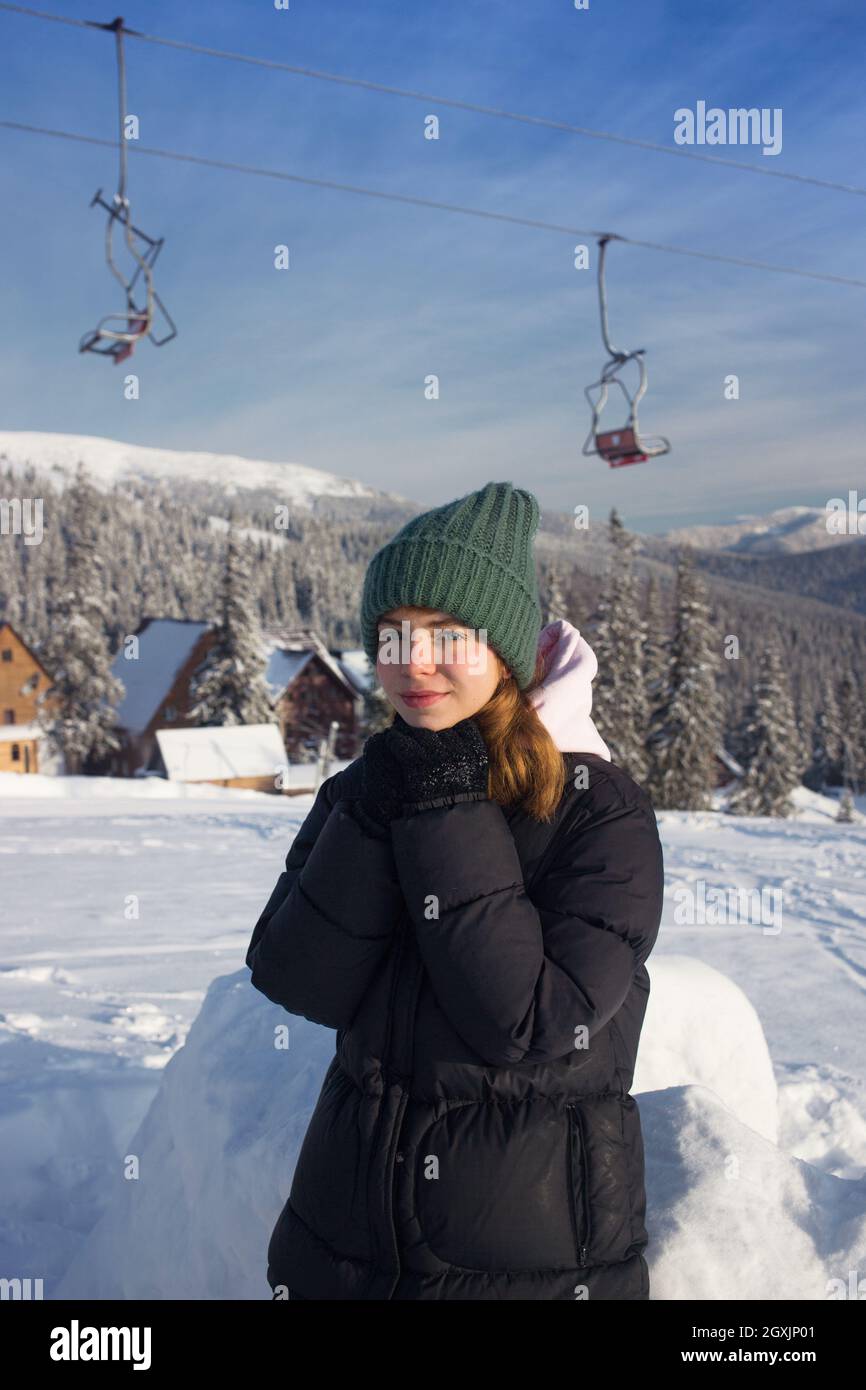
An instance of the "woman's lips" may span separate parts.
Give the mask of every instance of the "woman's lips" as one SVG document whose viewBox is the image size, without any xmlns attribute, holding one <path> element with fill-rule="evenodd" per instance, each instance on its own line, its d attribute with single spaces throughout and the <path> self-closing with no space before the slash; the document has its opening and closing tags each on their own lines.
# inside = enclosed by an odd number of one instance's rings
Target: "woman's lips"
<svg viewBox="0 0 866 1390">
<path fill-rule="evenodd" d="M 405 693 L 400 697 L 404 702 L 411 707 L 423 707 L 437 702 L 446 696 L 448 692 L 442 692 L 440 693 L 427 693 L 419 694 Z"/>
</svg>

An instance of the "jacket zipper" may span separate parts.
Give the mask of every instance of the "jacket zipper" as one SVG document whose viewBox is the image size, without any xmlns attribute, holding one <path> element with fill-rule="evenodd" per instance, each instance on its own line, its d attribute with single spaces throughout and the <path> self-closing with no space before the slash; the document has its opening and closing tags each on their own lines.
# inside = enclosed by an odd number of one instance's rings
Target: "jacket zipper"
<svg viewBox="0 0 866 1390">
<path fill-rule="evenodd" d="M 591 1233 L 588 1163 L 586 1155 L 585 1130 L 580 1110 L 576 1104 L 570 1103 L 567 1106 L 570 1121 L 569 1128 L 570 1156 L 573 1156 L 573 1136 L 577 1137 L 579 1166 L 581 1181 L 582 1213 L 582 1226 L 576 1231 L 578 1264 L 582 1267 L 586 1265 Z M 571 1190 L 571 1206 L 577 1228 L 577 1220 L 574 1198 L 573 1171 L 570 1166 Z"/>
</svg>

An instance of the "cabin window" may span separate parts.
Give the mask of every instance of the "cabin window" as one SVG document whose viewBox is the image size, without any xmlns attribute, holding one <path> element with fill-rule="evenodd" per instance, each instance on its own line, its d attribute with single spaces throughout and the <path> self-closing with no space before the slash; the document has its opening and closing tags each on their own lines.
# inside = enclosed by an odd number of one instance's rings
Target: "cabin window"
<svg viewBox="0 0 866 1390">
<path fill-rule="evenodd" d="M 175 720 L 178 715 L 174 706 L 168 705 L 165 706 L 163 714 L 164 718 L 167 722 L 171 722 Z"/>
<path fill-rule="evenodd" d="M 12 648 L 4 648 L 2 651 L 2 658 L 3 662 L 11 662 L 13 658 Z"/>
<path fill-rule="evenodd" d="M 11 758 L 13 762 L 20 761 L 20 745 L 13 742 L 11 750 Z"/>
<path fill-rule="evenodd" d="M 6 709 L 4 712 L 4 722 L 7 724 L 13 724 L 16 722 L 15 717 L 15 713 L 13 709 Z"/>
</svg>

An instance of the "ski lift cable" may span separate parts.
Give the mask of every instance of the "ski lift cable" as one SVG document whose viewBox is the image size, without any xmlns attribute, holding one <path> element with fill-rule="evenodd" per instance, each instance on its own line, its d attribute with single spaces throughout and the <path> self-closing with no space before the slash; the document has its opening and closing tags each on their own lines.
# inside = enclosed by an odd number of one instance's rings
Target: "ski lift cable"
<svg viewBox="0 0 866 1390">
<path fill-rule="evenodd" d="M 136 155 L 146 155 L 256 176 L 291 182 L 421 207 L 552 232 L 562 235 L 595 238 L 608 237 L 629 245 L 668 254 L 679 255 L 730 265 L 852 287 L 866 289 L 866 280 L 705 251 L 698 249 L 650 241 L 621 234 L 552 223 L 547 221 L 385 191 L 333 180 L 327 180 L 170 150 L 135 145 L 130 147 Z M 0 119 L 0 127 L 84 143 L 112 147 L 115 142 L 102 138 L 20 122 Z"/>
<path fill-rule="evenodd" d="M 125 120 L 127 112 L 127 91 L 125 61 L 122 37 L 123 28 L 122 20 L 116 19 L 111 25 L 100 26 L 115 32 L 118 82 L 119 157 L 118 188 L 114 200 L 117 212 L 109 216 L 106 226 L 106 260 L 112 272 L 127 293 L 132 287 L 116 266 L 113 255 L 113 232 L 115 220 L 120 219 L 123 223 L 127 247 L 143 273 L 146 288 L 147 302 L 142 317 L 149 327 L 153 317 L 153 287 L 150 267 L 140 255 L 134 243 L 129 202 L 126 192 L 127 184 L 127 141 L 125 137 Z M 137 342 L 142 333 L 119 332 L 101 327 L 100 337 L 127 343 Z M 133 322 L 127 316 L 127 325 Z M 94 201 L 99 200 L 101 189 Z M 110 314 L 107 318 L 118 317 Z"/>
<path fill-rule="evenodd" d="M 407 89 L 364 79 L 307 68 L 271 59 L 229 51 L 148 34 L 124 27 L 123 33 L 142 41 L 318 80 L 362 89 L 505 120 L 555 130 L 585 138 L 607 141 L 666 155 L 696 161 L 758 175 L 849 194 L 866 198 L 866 187 L 824 179 L 791 171 L 773 169 L 739 160 L 604 131 L 553 119 Z M 109 27 L 95 21 L 56 15 L 5 0 L 0 0 L 0 9 L 39 19 L 85 28 L 102 29 Z"/>
</svg>

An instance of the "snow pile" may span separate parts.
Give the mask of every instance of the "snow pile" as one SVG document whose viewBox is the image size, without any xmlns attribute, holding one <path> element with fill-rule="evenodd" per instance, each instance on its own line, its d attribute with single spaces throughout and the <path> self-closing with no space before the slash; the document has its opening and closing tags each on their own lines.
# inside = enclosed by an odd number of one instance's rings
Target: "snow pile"
<svg viewBox="0 0 866 1390">
<path fill-rule="evenodd" d="M 775 1127 L 775 1088 L 767 1048 L 752 1006 L 737 987 L 701 962 L 675 957 L 658 961 L 651 974 L 656 1006 L 646 1019 L 640 1075 L 658 1088 L 640 1096 L 647 1160 L 649 1255 L 654 1298 L 826 1298 L 828 1280 L 842 1278 L 866 1256 L 866 1180 L 851 1184 L 784 1153 L 765 1135 Z M 125 1181 L 118 1165 L 113 1202 L 53 1293 L 58 1298 L 252 1299 L 271 1296 L 265 1275 L 268 1238 L 288 1192 L 301 1141 L 334 1047 L 334 1032 L 293 1017 L 252 990 L 247 970 L 215 980 L 184 1045 L 165 1069 L 159 1094 L 127 1151 L 140 1161 L 140 1178 Z M 283 1025 L 288 1025 L 288 1049 L 274 1046 Z"/>
<path fill-rule="evenodd" d="M 647 1162 L 647 1196 L 652 1300 L 818 1300 L 857 1297 L 856 1284 L 866 1268 L 866 1180 L 851 1182 L 822 1171 L 786 1153 L 737 1119 L 713 1092 L 704 1087 L 689 1086 L 648 1093 L 639 1100 Z"/>
<path fill-rule="evenodd" d="M 252 990 L 247 970 L 215 979 L 184 1046 L 165 1067 L 158 1096 L 125 1153 L 137 1156 L 140 1177 L 125 1181 L 120 1163 L 115 1166 L 113 1198 L 104 1217 L 79 1251 L 51 1297 L 111 1299 L 250 1299 L 271 1297 L 265 1274 L 269 1234 L 290 1187 L 295 1162 L 324 1074 L 334 1052 L 335 1032 L 291 1016 Z M 276 1030 L 287 1028 L 288 1047 L 275 1047 Z"/>
<path fill-rule="evenodd" d="M 744 993 L 726 975 L 694 958 L 669 954 L 658 961 L 650 957 L 651 990 L 637 1060 L 633 1088 L 634 1094 L 696 1083 L 713 1091 L 742 1124 L 747 1125 L 775 1144 L 778 1138 L 777 1089 L 771 1058 L 758 1015 Z"/>
</svg>

